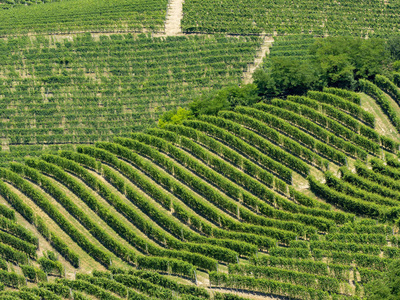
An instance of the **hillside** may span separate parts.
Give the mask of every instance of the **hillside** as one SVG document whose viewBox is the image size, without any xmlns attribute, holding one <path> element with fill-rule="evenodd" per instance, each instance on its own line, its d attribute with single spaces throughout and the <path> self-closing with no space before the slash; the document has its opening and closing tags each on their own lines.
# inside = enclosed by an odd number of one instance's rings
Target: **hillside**
<svg viewBox="0 0 400 300">
<path fill-rule="evenodd" d="M 385 223 L 398 218 L 399 189 L 391 177 L 398 176 L 396 160 L 391 159 L 386 167 L 378 160 L 371 160 L 372 170 L 366 169 L 367 155 L 381 157 L 381 147 L 395 154 L 398 150 L 398 142 L 383 138 L 370 127 L 368 138 L 360 136 L 349 124 L 358 124 L 358 130 L 367 126 L 345 112 L 325 103 L 329 97 L 355 107 L 359 105 L 330 93 L 309 94 L 312 98 L 292 97 L 284 102 L 274 101 L 253 107 L 238 107 L 233 111 L 221 111 L 218 117 L 205 117 L 187 121 L 182 125 L 169 125 L 163 129 L 152 129 L 144 133 L 135 133 L 129 138 L 115 138 L 113 142 L 100 142 L 93 146 L 79 146 L 77 151 L 63 151 L 56 155 L 44 155 L 38 159 L 27 159 L 25 164 L 11 163 L 11 167 L 0 171 L 3 182 L 1 190 L 6 213 L 12 207 L 35 226 L 34 232 L 46 233 L 39 248 L 59 252 L 64 268 L 62 272 L 52 268 L 50 272 L 74 279 L 77 268 L 85 273 L 92 269 L 123 268 L 133 264 L 140 268 L 163 271 L 195 280 L 198 285 L 243 289 L 303 299 L 314 298 L 316 294 L 329 299 L 327 291 L 345 298 L 362 293 L 357 284 L 364 283 L 384 272 L 392 259 L 399 257 L 397 228 Z M 16 249 L 2 257 L 19 264 L 27 264 L 27 256 L 35 260 L 36 253 L 25 239 L 1 240 Z M 308 174 L 319 177 L 325 174 L 327 187 L 309 176 L 310 188 L 319 198 L 305 196 L 290 186 L 306 179 Z M 304 112 L 314 110 L 310 107 L 322 106 L 325 112 L 320 117 L 336 127 L 325 129 Z M 87 289 L 80 284 L 63 280 L 58 283 L 88 293 Z M 347 122 L 327 116 L 328 108 L 341 116 L 347 116 Z M 357 159 L 356 173 L 349 171 L 346 166 L 352 158 Z M 330 142 L 328 137 L 340 127 L 344 135 Z M 340 167 L 341 181 L 326 171 Z M 84 280 L 102 286 L 97 280 L 78 275 Z M 54 242 L 54 237 L 67 236 L 66 241 Z M 301 113 L 290 112 L 293 107 L 301 108 Z M 164 259 L 152 260 L 153 255 Z M 229 275 L 223 272 L 228 265 Z M 258 279 L 251 279 L 255 271 Z M 47 283 L 42 287 L 52 290 Z M 302 281 L 309 277 L 307 285 Z M 279 283 L 279 289 L 271 287 Z M 348 94 L 357 99 L 358 95 Z"/>
<path fill-rule="evenodd" d="M 184 106 L 193 98 L 208 90 L 240 82 L 241 74 L 254 59 L 256 49 L 260 44 L 259 38 L 214 36 L 210 37 L 200 36 L 153 38 L 143 35 L 138 36 L 124 35 L 100 36 L 99 40 L 87 35 L 75 37 L 72 41 L 38 36 L 32 40 L 22 37 L 1 43 L 2 52 L 13 55 L 4 55 L 0 69 L 0 93 L 4 99 L 1 104 L 3 118 L 1 136 L 3 147 L 9 147 L 13 156 L 25 156 L 26 151 L 33 152 L 31 148 L 26 149 L 26 145 L 43 145 L 89 143 L 102 139 L 109 140 L 111 135 L 127 136 L 133 130 L 141 130 L 155 125 L 157 119 L 164 112 L 178 106 Z M 2 156 L 2 161 L 6 162 L 9 157 Z M 43 146 L 33 150 L 39 151 L 43 150 Z"/>
<path fill-rule="evenodd" d="M 60 1 L 0 1 L 0 106 L 1 120 L 0 183 L 0 299 L 135 299 L 214 300 L 277 299 L 367 299 L 372 285 L 378 286 L 400 258 L 399 240 L 400 200 L 400 65 L 379 44 L 389 44 L 389 35 L 397 29 L 398 4 L 394 1 L 347 2 L 283 1 L 220 1 L 64 0 Z M 324 48 L 334 66 L 327 77 L 318 66 L 321 55 L 317 47 Z M 329 42 L 345 49 L 352 41 L 359 49 L 371 48 L 370 52 L 341 55 Z M 353 54 L 357 59 L 357 66 L 346 65 L 347 77 L 331 80 L 343 63 L 352 64 Z M 369 37 L 358 40 L 347 35 Z M 376 53 L 388 55 L 379 60 Z M 346 35 L 344 40 L 331 38 Z"/>
<path fill-rule="evenodd" d="M 198 0 L 186 0 L 184 6 L 184 17 L 182 21 L 182 27 L 184 32 L 223 32 L 239 34 L 256 34 L 260 33 L 273 34 L 306 34 L 310 33 L 321 36 L 328 35 L 353 35 L 358 36 L 387 35 L 399 30 L 399 21 L 397 17 L 399 9 L 399 2 L 378 0 L 366 1 L 321 1 L 315 0 L 293 1 L 286 0 L 280 1 L 241 0 L 237 1 L 225 0 L 221 1 L 211 0 L 202 1 Z"/>
<path fill-rule="evenodd" d="M 0 35 L 44 33 L 51 33 L 55 34 L 59 33 L 84 32 L 89 31 L 102 32 L 136 31 L 140 32 L 144 29 L 151 31 L 161 31 L 164 24 L 166 12 L 167 1 L 163 0 L 134 0 L 99 0 L 95 1 L 91 0 L 68 0 L 27 6 L 25 5 L 18 5 L 10 9 L 4 9 L 0 11 L 1 20 L 0 29 Z"/>
</svg>

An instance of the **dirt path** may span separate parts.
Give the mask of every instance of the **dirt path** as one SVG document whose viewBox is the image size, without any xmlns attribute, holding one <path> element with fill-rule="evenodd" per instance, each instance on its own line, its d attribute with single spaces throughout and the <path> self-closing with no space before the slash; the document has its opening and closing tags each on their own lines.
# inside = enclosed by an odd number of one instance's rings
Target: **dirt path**
<svg viewBox="0 0 400 300">
<path fill-rule="evenodd" d="M 183 16 L 183 4 L 184 0 L 170 0 L 168 6 L 167 10 L 167 14 L 165 24 L 165 35 L 168 36 L 174 36 L 178 35 L 182 33 L 181 28 L 181 20 Z"/>
<path fill-rule="evenodd" d="M 243 75 L 243 82 L 244 84 L 248 84 L 253 82 L 252 76 L 255 70 L 261 65 L 266 54 L 269 54 L 269 50 L 271 47 L 274 40 L 272 37 L 266 36 L 265 36 L 262 44 L 260 49 L 257 53 L 254 62 Z"/>
<path fill-rule="evenodd" d="M 361 106 L 368 112 L 372 113 L 374 116 L 376 121 L 375 124 L 375 130 L 381 135 L 383 135 L 393 139 L 396 141 L 400 141 L 397 131 L 388 118 L 383 112 L 380 106 L 370 97 L 364 94 L 361 94 Z"/>
</svg>

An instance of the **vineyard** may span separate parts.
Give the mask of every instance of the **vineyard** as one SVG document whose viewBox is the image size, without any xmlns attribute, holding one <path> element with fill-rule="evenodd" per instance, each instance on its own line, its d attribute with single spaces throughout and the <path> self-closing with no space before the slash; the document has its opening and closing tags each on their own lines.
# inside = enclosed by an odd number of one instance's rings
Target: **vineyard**
<svg viewBox="0 0 400 300">
<path fill-rule="evenodd" d="M 145 30 L 150 32 L 163 30 L 164 21 L 166 13 L 167 0 L 112 0 L 100 0 L 96 1 L 90 0 L 64 0 L 66 1 L 53 2 L 40 5 L 18 5 L 11 9 L 0 9 L 0 36 L 12 34 L 43 33 L 52 33 L 52 34 L 90 31 L 99 32 L 120 32 L 133 31 L 142 32 Z M 4 5 L 0 1 L 0 7 Z"/>
<path fill-rule="evenodd" d="M 26 5 L 41 4 L 55 2 L 60 2 L 63 0 L 1 0 L 0 3 L 0 8 L 7 9 L 8 9 L 20 6 L 21 5 Z M 67 1 L 69 0 L 64 0 Z"/>
<path fill-rule="evenodd" d="M 154 125 L 159 116 L 164 112 L 178 106 L 185 106 L 191 99 L 208 90 L 239 83 L 243 72 L 254 59 L 255 52 L 260 43 L 260 38 L 230 38 L 222 36 L 205 37 L 201 36 L 183 37 L 153 38 L 144 35 L 140 36 L 125 35 L 101 36 L 98 41 L 88 35 L 82 35 L 71 41 L 66 40 L 59 42 L 55 39 L 38 36 L 34 41 L 26 38 L 16 38 L 0 44 L 2 55 L 0 70 L 0 81 L 1 113 L 3 121 L 1 125 L 1 137 L 3 148 L 9 147 L 10 152 L 2 152 L 0 159 L 4 163 L 15 157 L 22 157 L 31 152 L 38 152 L 48 148 L 69 147 L 64 144 L 89 143 L 99 140 L 109 140 L 111 135 L 127 136 L 134 130 L 140 130 Z"/>
<path fill-rule="evenodd" d="M 295 35 L 280 36 L 275 38 L 273 46 L 270 51 L 270 54 L 264 58 L 263 68 L 267 69 L 271 67 L 271 59 L 285 58 L 289 57 L 298 60 L 303 61 L 311 58 L 309 49 L 316 39 L 311 35 Z"/>
<path fill-rule="evenodd" d="M 393 260 L 400 257 L 398 229 L 395 222 L 400 216 L 400 187 L 396 181 L 400 176 L 400 163 L 395 157 L 399 150 L 399 141 L 380 136 L 374 129 L 376 118 L 360 108 L 360 95 L 340 89 L 327 89 L 323 92 L 311 92 L 306 96 L 292 96 L 284 101 L 276 99 L 250 107 L 238 106 L 232 111 L 220 111 L 218 116 L 202 116 L 184 121 L 182 125 L 168 125 L 101 142 L 35 158 L 26 158 L 24 163 L 12 162 L 9 167 L 0 169 L 1 215 L 1 255 L 5 271 L 1 273 L 6 286 L 18 288 L 17 292 L 4 292 L 4 296 L 28 295 L 52 299 L 93 296 L 100 299 L 133 297 L 137 299 L 176 297 L 189 299 L 236 299 L 234 295 L 210 293 L 209 286 L 220 289 L 248 291 L 300 299 L 356 299 L 363 296 L 363 284 L 381 277 Z M 316 197 L 299 192 L 295 185 L 304 181 Z M 156 272 L 182 277 L 193 285 L 182 284 Z M 74 274 L 78 270 L 98 269 L 92 275 Z M 318 176 L 323 176 L 327 184 L 322 184 Z M 386 159 L 385 164 L 381 159 L 384 152 Z"/>
<path fill-rule="evenodd" d="M 305 34 L 312 33 L 319 36 L 330 35 L 353 35 L 358 36 L 391 34 L 400 29 L 398 16 L 399 6 L 399 1 L 385 1 L 379 0 L 354 2 L 349 0 L 337 2 L 332 0 L 326 1 L 311 0 L 299 1 L 264 1 L 242 0 L 238 1 L 228 0 L 221 1 L 211 0 L 204 1 L 196 0 L 187 0 L 184 4 L 184 17 L 182 21 L 182 29 L 186 32 L 218 32 L 240 34 L 253 34 L 264 33 L 272 35 L 275 33 L 280 34 Z"/>
<path fill-rule="evenodd" d="M 388 282 L 389 274 L 400 270 L 400 70 L 400 41 L 391 36 L 399 31 L 399 1 L 304 1 L 124 0 L 0 0 L 0 300 L 124 299 L 141 300 L 257 300 L 261 299 L 330 300 L 351 300 L 370 299 L 372 287 Z"/>
</svg>

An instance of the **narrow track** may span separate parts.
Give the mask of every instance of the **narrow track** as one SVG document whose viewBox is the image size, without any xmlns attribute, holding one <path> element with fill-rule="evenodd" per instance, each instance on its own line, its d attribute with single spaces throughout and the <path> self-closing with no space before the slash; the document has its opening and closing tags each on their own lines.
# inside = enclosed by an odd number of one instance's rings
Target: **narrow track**
<svg viewBox="0 0 400 300">
<path fill-rule="evenodd" d="M 170 0 L 168 6 L 166 19 L 165 24 L 165 35 L 168 36 L 175 36 L 181 34 L 182 34 L 181 26 L 181 22 L 183 15 L 183 4 L 184 0 Z"/>
<path fill-rule="evenodd" d="M 261 47 L 257 54 L 257 55 L 254 62 L 243 75 L 243 83 L 245 84 L 249 84 L 253 82 L 253 80 L 252 76 L 256 69 L 261 65 L 266 54 L 269 54 L 269 50 L 271 47 L 274 41 L 273 37 L 265 36 L 261 45 Z"/>
</svg>

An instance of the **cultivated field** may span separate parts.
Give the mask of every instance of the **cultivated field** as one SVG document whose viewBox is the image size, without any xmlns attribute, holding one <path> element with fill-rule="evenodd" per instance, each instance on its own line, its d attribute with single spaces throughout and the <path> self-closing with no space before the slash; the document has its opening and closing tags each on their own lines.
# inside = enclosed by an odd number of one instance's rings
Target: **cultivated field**
<svg viewBox="0 0 400 300">
<path fill-rule="evenodd" d="M 157 121 L 164 112 L 184 107 L 212 91 L 251 82 L 251 76 L 258 67 L 268 71 L 274 59 L 287 58 L 304 61 L 312 59 L 309 48 L 318 35 L 384 35 L 398 28 L 398 2 L 388 1 L 359 2 L 301 1 L 297 3 L 254 1 L 146 1 L 66 0 L 48 3 L 44 1 L 1 1 L 0 20 L 0 108 L 1 119 L 0 184 L 0 299 L 145 299 L 197 300 L 290 299 L 357 300 L 365 297 L 365 284 L 384 277 L 393 261 L 400 259 L 399 234 L 400 204 L 400 77 L 398 73 L 359 80 L 357 92 L 331 87 L 275 99 L 264 99 L 253 105 L 225 106 L 215 114 L 200 114 L 157 126 Z M 264 35 L 290 33 L 273 39 Z"/>
</svg>

